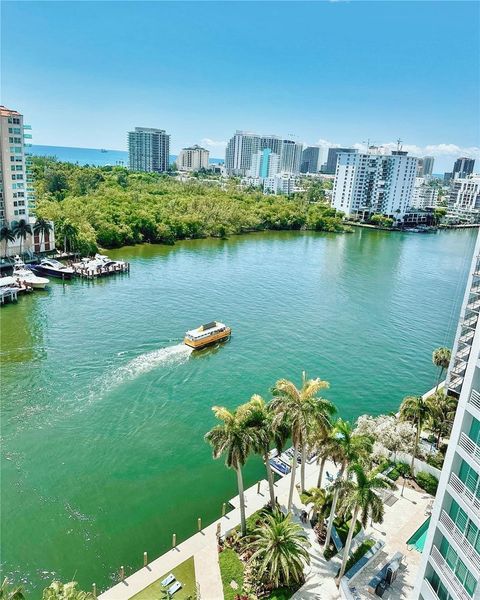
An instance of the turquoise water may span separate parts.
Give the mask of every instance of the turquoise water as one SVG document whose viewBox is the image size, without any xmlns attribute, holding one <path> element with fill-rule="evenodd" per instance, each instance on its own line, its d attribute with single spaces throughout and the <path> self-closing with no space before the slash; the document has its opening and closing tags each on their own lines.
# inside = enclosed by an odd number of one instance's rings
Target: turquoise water
<svg viewBox="0 0 480 600">
<path fill-rule="evenodd" d="M 100 589 L 109 586 L 121 564 L 128 573 L 141 566 L 144 550 L 153 558 L 167 549 L 174 531 L 180 541 L 195 531 L 198 515 L 207 523 L 220 515 L 222 503 L 236 495 L 235 475 L 213 458 L 202 437 L 214 423 L 211 406 L 218 403 L 233 407 L 257 392 L 267 397 L 274 380 L 284 376 L 299 383 L 303 369 L 332 383 L 325 396 L 335 402 L 344 418 L 396 410 L 402 397 L 432 388 L 436 375 L 430 359 L 433 347 L 452 343 L 476 233 L 467 229 L 428 235 L 403 234 L 360 229 L 349 235 L 284 232 L 246 235 L 224 240 L 185 241 L 172 247 L 147 245 L 116 250 L 108 254 L 131 261 L 131 273 L 93 282 L 75 280 L 64 285 L 53 281 L 48 292 L 37 292 L 1 309 L 2 404 L 1 409 L 2 458 L 1 529 L 3 572 L 25 582 L 34 599 L 53 576 L 66 580 L 74 577 L 87 589 L 94 580 Z M 226 345 L 194 354 L 180 344 L 185 329 L 218 318 L 233 326 L 233 338 Z M 260 460 L 252 458 L 244 469 L 247 486 L 264 476 Z"/>
<path fill-rule="evenodd" d="M 63 161 L 81 165 L 104 166 L 110 165 L 111 166 L 128 166 L 128 151 L 106 149 L 105 153 L 100 149 L 39 145 L 32 145 L 29 149 L 30 153 L 35 156 L 55 156 L 59 161 Z M 223 162 L 223 159 L 211 158 L 209 162 L 214 163 Z M 170 155 L 170 163 L 174 163 L 178 155 Z"/>
<path fill-rule="evenodd" d="M 423 552 L 425 542 L 431 517 L 428 517 L 425 521 L 419 528 L 411 537 L 407 542 L 407 546 L 414 546 L 419 553 Z"/>
</svg>

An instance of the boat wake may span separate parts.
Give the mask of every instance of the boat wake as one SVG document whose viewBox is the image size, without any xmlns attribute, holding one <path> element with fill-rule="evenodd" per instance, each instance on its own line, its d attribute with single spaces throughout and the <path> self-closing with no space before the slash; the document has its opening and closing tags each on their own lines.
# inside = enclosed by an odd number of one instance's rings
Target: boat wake
<svg viewBox="0 0 480 600">
<path fill-rule="evenodd" d="M 118 368 L 108 375 L 108 387 L 115 387 L 126 382 L 131 380 L 160 366 L 169 366 L 184 363 L 192 353 L 193 349 L 183 344 L 177 344 L 177 345 L 159 349 L 141 355 L 136 357 L 126 364 Z"/>
</svg>

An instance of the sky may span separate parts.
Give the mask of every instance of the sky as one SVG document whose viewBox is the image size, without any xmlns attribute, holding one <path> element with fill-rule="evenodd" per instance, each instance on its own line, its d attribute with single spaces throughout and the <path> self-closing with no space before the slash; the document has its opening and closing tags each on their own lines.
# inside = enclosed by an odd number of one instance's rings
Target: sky
<svg viewBox="0 0 480 600">
<path fill-rule="evenodd" d="M 195 143 L 204 144 L 214 157 L 223 157 L 226 143 L 236 129 L 286 136 L 308 144 L 362 146 L 367 140 L 378 145 L 402 142 L 404 148 L 419 156 L 430 154 L 436 157 L 434 172 L 449 171 L 456 156 L 477 156 L 480 172 L 480 27 L 480 4 L 476 2 L 448 1 L 379 2 L 345 1 L 267 1 L 127 2 L 114 0 L 102 2 L 2 1 L 1 38 L 1 103 L 22 112 L 32 126 L 35 144 L 99 148 L 126 149 L 127 132 L 136 126 L 159 127 L 171 134 L 171 152 Z"/>
</svg>

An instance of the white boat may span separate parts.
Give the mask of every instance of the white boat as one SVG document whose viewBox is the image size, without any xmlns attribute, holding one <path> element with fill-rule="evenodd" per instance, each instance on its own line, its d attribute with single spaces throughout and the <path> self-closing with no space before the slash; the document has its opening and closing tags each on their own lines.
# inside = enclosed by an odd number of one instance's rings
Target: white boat
<svg viewBox="0 0 480 600">
<path fill-rule="evenodd" d="M 126 262 L 121 260 L 114 260 L 105 255 L 103 255 L 96 253 L 94 259 L 99 263 L 99 267 L 100 266 L 108 267 L 113 265 L 116 266 L 121 266 L 122 268 L 126 266 Z"/>
<path fill-rule="evenodd" d="M 54 259 L 49 258 L 47 259 L 42 259 L 38 265 L 32 265 L 32 270 L 41 274 L 45 274 L 62 279 L 71 279 L 74 274 L 73 268 L 65 266 L 64 264 L 59 261 Z"/>
<path fill-rule="evenodd" d="M 99 254 L 98 253 L 92 258 L 82 258 L 80 263 L 77 263 L 75 266 L 79 267 L 86 270 L 88 272 L 96 272 L 100 269 L 102 272 L 118 270 L 125 270 L 126 266 L 126 262 L 122 261 L 117 261 L 109 258 L 108 256 Z"/>
<path fill-rule="evenodd" d="M 15 261 L 13 269 L 13 278 L 17 281 L 28 284 L 35 289 L 45 289 L 46 285 L 49 283 L 49 279 L 42 277 L 37 276 L 33 271 L 26 267 L 22 260 L 21 260 L 19 256 L 15 257 Z"/>
</svg>

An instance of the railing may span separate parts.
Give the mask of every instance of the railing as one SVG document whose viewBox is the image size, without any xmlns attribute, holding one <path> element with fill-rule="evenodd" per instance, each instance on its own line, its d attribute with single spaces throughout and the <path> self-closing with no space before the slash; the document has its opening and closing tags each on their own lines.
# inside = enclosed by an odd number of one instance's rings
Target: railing
<svg viewBox="0 0 480 600">
<path fill-rule="evenodd" d="M 475 328 L 475 326 L 478 320 L 478 315 L 475 314 L 470 317 L 466 318 L 462 323 L 462 327 Z"/>
<path fill-rule="evenodd" d="M 439 597 L 428 580 L 425 577 L 422 583 L 422 596 L 424 596 L 429 599 L 430 598 L 439 599 Z"/>
<path fill-rule="evenodd" d="M 480 300 L 476 299 L 473 300 L 468 302 L 467 307 L 468 309 L 473 311 L 476 312 L 479 310 L 480 306 Z"/>
<path fill-rule="evenodd" d="M 463 532 L 459 529 L 448 514 L 443 509 L 440 518 L 440 523 L 443 525 L 457 545 L 468 558 L 475 568 L 477 572 L 476 575 L 478 580 L 480 577 L 480 556 L 465 536 Z"/>
<path fill-rule="evenodd" d="M 480 499 L 464 484 L 456 474 L 452 472 L 450 475 L 449 483 L 451 486 L 464 501 L 478 514 L 480 514 Z"/>
<path fill-rule="evenodd" d="M 460 436 L 459 442 L 459 446 L 463 448 L 467 453 L 468 455 L 472 456 L 478 465 L 480 465 L 480 447 L 475 444 L 463 431 Z"/>
<path fill-rule="evenodd" d="M 454 592 L 454 596 L 461 600 L 472 600 L 465 589 L 455 575 L 435 545 L 434 545 L 431 552 L 430 559 L 435 566 L 445 579 L 444 581 Z"/>
<path fill-rule="evenodd" d="M 468 403 L 472 404 L 473 406 L 479 410 L 480 410 L 480 395 L 476 390 L 472 389 L 470 396 L 468 400 Z"/>
</svg>

